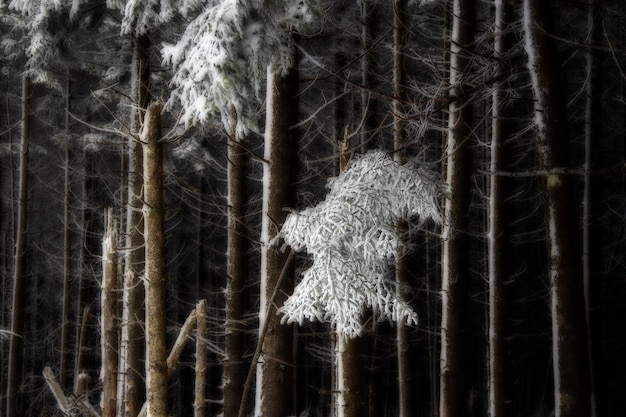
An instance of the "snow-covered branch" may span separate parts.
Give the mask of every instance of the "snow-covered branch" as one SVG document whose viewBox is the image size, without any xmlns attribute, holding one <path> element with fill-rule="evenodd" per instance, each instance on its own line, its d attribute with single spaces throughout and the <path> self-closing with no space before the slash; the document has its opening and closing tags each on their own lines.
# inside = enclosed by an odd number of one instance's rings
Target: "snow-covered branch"
<svg viewBox="0 0 626 417">
<path fill-rule="evenodd" d="M 312 24 L 320 6 L 316 0 L 304 1 L 288 0 L 271 3 L 271 10 L 259 10 L 256 2 L 249 0 L 224 0 L 214 7 L 208 8 L 190 23 L 178 43 L 163 46 L 162 54 L 165 62 L 173 66 L 175 72 L 172 82 L 174 89 L 168 105 L 180 104 L 182 108 L 182 119 L 187 126 L 206 122 L 211 115 L 221 113 L 222 121 L 228 131 L 235 127 L 240 138 L 251 130 L 257 132 L 263 103 L 267 69 L 270 65 L 281 74 L 285 74 L 292 64 L 293 54 L 293 32 L 303 30 Z"/>
<path fill-rule="evenodd" d="M 405 246 L 404 238 L 397 233 L 396 226 L 399 221 L 417 217 L 423 220 L 430 219 L 438 223 L 442 221 L 439 199 L 448 192 L 445 183 L 437 173 L 415 162 L 399 165 L 384 151 L 373 151 L 354 159 L 349 168 L 328 183 L 329 192 L 325 200 L 316 206 L 288 215 L 279 236 L 296 251 L 305 250 L 315 258 L 312 267 L 303 274 L 302 280 L 280 310 L 284 315 L 283 321 L 301 323 L 305 320 L 331 322 L 340 334 L 350 338 L 358 337 L 363 331 L 361 317 L 365 309 L 371 308 L 378 321 L 387 320 L 417 324 L 417 316 L 410 306 L 398 298 L 389 275 L 393 269 L 393 260 L 399 249 Z"/>
</svg>

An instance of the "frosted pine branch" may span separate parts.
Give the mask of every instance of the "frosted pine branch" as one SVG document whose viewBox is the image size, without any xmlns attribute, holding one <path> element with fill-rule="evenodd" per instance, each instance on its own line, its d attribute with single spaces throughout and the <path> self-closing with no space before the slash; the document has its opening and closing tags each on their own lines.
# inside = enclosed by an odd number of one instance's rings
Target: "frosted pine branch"
<svg viewBox="0 0 626 417">
<path fill-rule="evenodd" d="M 256 2 L 249 0 L 224 0 L 214 7 L 208 8 L 189 24 L 178 44 L 164 46 L 162 53 L 165 62 L 171 64 L 175 71 L 172 82 L 174 89 L 168 105 L 180 104 L 182 109 L 182 120 L 187 126 L 206 122 L 214 114 L 220 113 L 224 125 L 229 132 L 235 126 L 238 137 L 242 137 L 250 130 L 257 131 L 264 103 L 267 68 L 271 66 L 281 75 L 285 75 L 292 64 L 294 43 L 292 33 L 303 31 L 313 23 L 320 7 L 319 0 L 287 0 L 270 3 L 270 10 L 258 10 Z"/>
<path fill-rule="evenodd" d="M 362 333 L 362 314 L 365 309 L 371 309 L 377 319 L 417 324 L 417 316 L 409 305 L 397 298 L 393 282 L 389 279 L 395 255 L 406 244 L 394 227 L 399 221 L 417 217 L 423 220 L 430 219 L 438 223 L 442 221 L 439 200 L 446 192 L 446 186 L 438 174 L 414 162 L 400 165 L 382 151 L 374 151 L 355 158 L 347 170 L 328 183 L 329 192 L 325 200 L 314 207 L 292 213 L 287 217 L 279 236 L 296 251 L 307 251 L 314 259 L 312 267 L 304 273 L 301 281 L 280 310 L 284 315 L 283 321 L 302 323 L 306 320 L 328 322 L 334 325 L 339 333 L 352 339 Z"/>
</svg>

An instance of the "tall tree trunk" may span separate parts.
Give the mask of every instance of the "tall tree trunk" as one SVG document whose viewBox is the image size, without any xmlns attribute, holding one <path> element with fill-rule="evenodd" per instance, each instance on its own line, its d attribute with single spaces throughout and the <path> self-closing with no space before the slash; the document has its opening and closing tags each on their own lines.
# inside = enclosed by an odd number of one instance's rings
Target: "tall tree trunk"
<svg viewBox="0 0 626 417">
<path fill-rule="evenodd" d="M 405 163 L 405 154 L 404 149 L 407 144 L 406 128 L 403 116 L 404 112 L 404 103 L 406 95 L 405 40 L 407 36 L 408 21 L 406 0 L 394 0 L 394 19 L 393 31 L 394 35 L 394 49 L 393 53 L 394 61 L 393 79 L 394 91 L 393 111 L 394 119 L 394 149 L 397 162 L 401 164 Z M 414 365 L 416 352 L 411 349 L 411 328 L 403 323 L 398 323 L 396 332 L 398 363 L 398 387 L 399 417 L 413 417 L 417 415 L 417 409 L 416 398 L 419 394 L 416 385 L 417 377 Z M 409 277 L 406 254 L 401 247 L 396 256 L 396 281 L 398 298 L 406 302 L 410 302 L 410 294 L 408 290 L 411 284 Z M 404 234 L 408 232 L 408 222 L 402 222 L 396 226 L 400 233 Z"/>
<path fill-rule="evenodd" d="M 71 288 L 72 274 L 71 265 L 72 261 L 71 250 L 71 229 L 72 231 L 71 218 L 72 190 L 71 183 L 72 144 L 69 142 L 70 128 L 71 98 L 71 81 L 69 73 L 66 82 L 66 105 L 65 132 L 68 138 L 65 144 L 64 179 L 65 186 L 64 195 L 64 223 L 63 252 L 63 293 L 61 321 L 60 371 L 59 378 L 60 385 L 64 388 L 68 388 L 70 384 L 70 347 L 71 303 Z"/>
<path fill-rule="evenodd" d="M 245 222 L 245 178 L 246 174 L 245 151 L 235 133 L 237 123 L 233 123 L 233 129 L 228 140 L 228 243 L 227 251 L 228 269 L 226 292 L 226 323 L 224 373 L 224 407 L 223 411 L 224 417 L 237 417 L 248 368 L 245 363 L 244 358 L 247 337 L 244 324 L 246 302 L 245 297 L 245 282 L 248 274 L 247 261 L 247 244 Z"/>
<path fill-rule="evenodd" d="M 592 178 L 591 169 L 596 169 L 600 138 L 600 116 L 602 112 L 600 59 L 598 46 L 601 42 L 602 32 L 602 23 L 599 2 L 594 1 L 589 5 L 588 17 L 587 75 L 585 117 L 585 142 L 584 179 L 582 223 L 583 232 L 582 241 L 583 280 L 588 330 L 592 397 L 591 402 L 591 416 L 595 417 L 599 413 L 596 396 L 602 395 L 598 386 L 601 382 L 599 368 L 602 361 L 601 344 L 597 341 L 602 340 L 601 325 L 597 319 L 599 315 L 593 311 L 598 307 L 600 286 L 597 279 L 597 271 L 602 270 L 600 263 L 602 247 L 598 244 L 594 249 L 594 241 L 598 242 L 599 233 L 594 228 L 594 214 L 598 214 L 596 204 L 599 186 L 605 179 Z"/>
<path fill-rule="evenodd" d="M 547 239 L 549 254 L 549 270 L 552 316 L 555 417 L 576 417 L 589 416 L 591 411 L 591 391 L 586 317 L 581 256 L 581 240 L 577 218 L 577 207 L 571 187 L 571 177 L 563 172 L 569 165 L 569 137 L 567 129 L 567 117 L 556 52 L 551 35 L 550 14 L 547 3 L 541 0 L 524 0 L 524 28 L 525 44 L 535 103 L 535 117 L 538 146 L 542 168 L 548 172 L 544 183 Z"/>
<path fill-rule="evenodd" d="M 115 417 L 117 410 L 117 380 L 118 358 L 118 325 L 117 254 L 117 242 L 116 225 L 114 221 L 112 209 L 107 209 L 105 216 L 106 222 L 106 229 L 103 241 L 102 291 L 101 300 L 101 344 L 102 368 L 100 377 L 102 381 L 101 403 L 102 417 Z"/>
<path fill-rule="evenodd" d="M 347 339 L 339 333 L 335 333 L 334 393 L 334 412 L 337 417 L 366 417 L 370 415 L 370 403 L 371 399 L 369 395 L 371 374 L 368 370 L 368 366 L 371 361 L 372 340 L 366 335 L 353 339 Z M 334 117 L 335 121 L 334 132 L 338 148 L 339 172 L 343 172 L 348 166 L 353 150 L 346 129 L 346 100 L 340 97 L 334 104 Z M 335 54 L 337 68 L 343 68 L 345 64 L 345 57 L 341 54 Z M 337 80 L 336 94 L 341 95 L 344 88 L 343 81 Z M 364 108 L 370 97 L 366 94 L 362 96 Z M 360 139 L 365 138 L 365 126 Z M 364 1 L 362 8 L 367 8 Z M 368 66 L 364 64 L 364 69 Z"/>
<path fill-rule="evenodd" d="M 145 338 L 144 329 L 145 315 L 144 306 L 145 290 L 140 279 L 144 272 L 145 253 L 144 248 L 142 203 L 143 193 L 143 179 L 142 175 L 143 163 L 142 147 L 138 140 L 128 140 L 127 181 L 126 248 L 122 313 L 122 331 L 120 351 L 120 375 L 126 378 L 120 382 L 118 400 L 122 401 L 120 415 L 137 416 L 145 400 L 144 364 L 145 352 Z M 138 137 L 149 100 L 149 81 L 150 77 L 149 54 L 150 38 L 146 35 L 133 38 L 133 56 L 132 60 L 133 82 L 132 89 L 133 109 L 131 123 L 131 133 Z"/>
<path fill-rule="evenodd" d="M 196 364 L 194 410 L 194 417 L 205 417 L 206 383 L 207 359 L 207 344 L 206 340 L 207 336 L 207 303 L 204 299 L 199 301 L 197 305 L 196 334 Z"/>
<path fill-rule="evenodd" d="M 14 259 L 14 273 L 12 297 L 11 324 L 6 401 L 6 417 L 18 417 L 21 413 L 19 407 L 20 394 L 19 390 L 21 383 L 22 375 L 24 336 L 24 325 L 23 321 L 25 292 L 25 263 L 28 195 L 28 160 L 30 132 L 30 79 L 26 76 L 22 77 L 22 113 L 21 136 L 19 167 L 19 180 L 18 209 L 16 229 L 16 237 Z"/>
<path fill-rule="evenodd" d="M 470 151 L 469 141 L 472 135 L 472 110 L 464 91 L 463 80 L 470 69 L 470 54 L 474 31 L 475 0 L 454 0 L 450 49 L 450 95 L 452 100 L 449 109 L 447 148 L 447 181 L 450 187 L 451 197 L 445 202 L 445 220 L 443 230 L 442 289 L 441 355 L 440 384 L 440 417 L 458 417 L 469 416 L 468 400 L 470 395 L 467 366 L 471 360 L 467 354 L 466 338 L 467 334 L 468 272 L 469 272 L 467 234 L 469 226 L 468 215 L 470 204 L 471 174 Z"/>
<path fill-rule="evenodd" d="M 274 68 L 268 67 L 267 90 L 267 114 L 265 138 L 264 190 L 263 195 L 261 271 L 261 296 L 259 317 L 261 329 L 265 319 L 269 320 L 267 334 L 263 343 L 263 353 L 257 366 L 255 417 L 287 416 L 293 413 L 294 378 L 293 359 L 293 326 L 282 325 L 277 314 L 266 314 L 272 307 L 269 302 L 286 260 L 287 256 L 268 246 L 272 239 L 276 236 L 286 217 L 285 207 L 293 207 L 295 200 L 295 182 L 297 150 L 297 142 L 291 130 L 297 119 L 297 107 L 294 102 L 298 89 L 298 75 L 294 69 L 287 76 L 281 77 L 275 73 Z M 287 297 L 292 292 L 293 278 L 286 280 L 275 302 L 278 306 L 282 305 Z"/>
<path fill-rule="evenodd" d="M 513 414 L 512 401 L 510 343 L 511 333 L 510 328 L 508 282 L 510 278 L 507 269 L 507 221 L 505 203 L 505 192 L 510 189 L 507 179 L 499 174 L 501 170 L 506 169 L 504 143 L 511 135 L 511 112 L 506 100 L 507 83 L 510 77 L 510 67 L 506 62 L 512 43 L 513 4 L 508 0 L 495 0 L 494 50 L 497 80 L 492 97 L 492 116 L 489 209 L 488 250 L 489 300 L 489 326 L 488 333 L 489 365 L 488 369 L 489 413 L 489 417 L 505 417 Z"/>
<path fill-rule="evenodd" d="M 141 136 L 144 154 L 144 199 L 143 210 L 144 214 L 145 258 L 146 312 L 146 342 L 147 350 L 146 380 L 149 417 L 168 417 L 167 402 L 168 397 L 167 382 L 168 371 L 167 360 L 168 355 L 166 341 L 166 290 L 165 236 L 164 225 L 165 215 L 164 192 L 163 153 L 161 139 L 161 118 L 162 104 L 153 101 L 148 107 Z"/>
<path fill-rule="evenodd" d="M 373 136 L 377 129 L 375 111 L 374 113 L 375 101 L 372 96 L 376 83 L 376 62 L 374 48 L 374 33 L 377 20 L 375 14 L 376 2 L 372 0 L 361 0 L 361 17 L 362 21 L 361 42 L 362 53 L 361 66 L 361 82 L 362 86 L 361 97 L 361 108 L 364 122 L 360 137 L 363 151 L 372 145 Z"/>
</svg>

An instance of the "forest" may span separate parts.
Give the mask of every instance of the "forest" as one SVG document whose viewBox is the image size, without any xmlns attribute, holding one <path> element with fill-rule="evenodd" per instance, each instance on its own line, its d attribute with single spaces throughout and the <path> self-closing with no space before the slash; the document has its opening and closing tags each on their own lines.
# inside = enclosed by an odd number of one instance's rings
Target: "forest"
<svg viewBox="0 0 626 417">
<path fill-rule="evenodd" d="M 0 416 L 193 417 L 623 417 L 626 410 L 626 1 L 617 0 L 0 0 Z"/>
</svg>

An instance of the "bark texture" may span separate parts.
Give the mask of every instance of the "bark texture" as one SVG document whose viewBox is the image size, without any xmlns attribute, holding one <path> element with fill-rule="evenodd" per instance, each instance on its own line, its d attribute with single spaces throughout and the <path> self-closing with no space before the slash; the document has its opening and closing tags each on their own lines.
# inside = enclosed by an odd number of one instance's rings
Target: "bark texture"
<svg viewBox="0 0 626 417">
<path fill-rule="evenodd" d="M 145 290 L 140 279 L 144 272 L 144 263 L 145 259 L 144 248 L 142 203 L 143 193 L 143 151 L 138 140 L 130 140 L 127 144 L 127 194 L 126 229 L 126 255 L 125 259 L 123 312 L 120 360 L 120 391 L 119 400 L 124 402 L 120 412 L 131 417 L 137 416 L 145 400 L 145 384 L 144 380 L 145 358 L 145 336 L 144 332 L 145 312 L 144 308 Z M 147 34 L 133 39 L 133 48 L 132 69 L 133 73 L 132 96 L 134 109 L 131 118 L 131 134 L 138 137 L 143 122 L 145 110 L 149 101 L 149 80 L 150 76 L 149 55 L 150 40 Z"/>
<path fill-rule="evenodd" d="M 167 380 L 168 372 L 167 359 L 168 355 L 166 341 L 166 291 L 165 235 L 164 230 L 165 209 L 163 191 L 163 153 L 161 140 L 161 103 L 153 102 L 148 106 L 141 137 L 144 149 L 144 229 L 146 262 L 145 268 L 146 304 L 146 337 L 147 355 L 146 380 L 149 417 L 167 417 Z"/>
<path fill-rule="evenodd" d="M 281 78 L 269 67 L 268 72 L 268 86 L 267 115 L 265 139 L 264 192 L 263 196 L 261 305 L 259 314 L 260 320 L 269 320 L 267 333 L 263 342 L 263 353 L 257 366 L 256 417 L 288 416 L 293 413 L 294 374 L 293 363 L 293 326 L 281 324 L 278 314 L 267 314 L 268 309 L 274 308 L 269 303 L 287 258 L 286 254 L 268 246 L 269 242 L 276 236 L 286 217 L 285 207 L 293 207 L 295 199 L 295 176 L 297 143 L 292 134 L 297 114 L 294 102 L 298 89 L 298 74 L 293 70 L 286 76 Z M 282 305 L 293 288 L 293 270 L 290 271 L 291 279 L 286 279 L 274 303 L 278 306 Z"/>
<path fill-rule="evenodd" d="M 581 240 L 577 216 L 578 206 L 575 201 L 570 176 L 563 173 L 570 164 L 569 137 L 566 112 L 557 52 L 551 37 L 551 13 L 547 3 L 541 0 L 524 0 L 524 27 L 525 45 L 528 56 L 528 64 L 535 102 L 535 116 L 538 146 L 542 167 L 547 173 L 545 180 L 545 213 L 549 263 L 552 317 L 555 417 L 578 417 L 589 416 L 591 411 L 591 394 L 590 371 L 581 253 Z"/>
<path fill-rule="evenodd" d="M 228 270 L 226 293 L 226 322 L 224 376 L 224 404 L 223 409 L 224 417 L 237 417 L 248 368 L 244 359 L 247 338 L 244 323 L 246 307 L 245 290 L 245 282 L 248 274 L 247 261 L 247 243 L 245 223 L 246 194 L 245 187 L 246 166 L 245 161 L 245 151 L 237 139 L 234 130 L 229 137 L 228 150 L 228 246 L 227 250 Z"/>
</svg>

